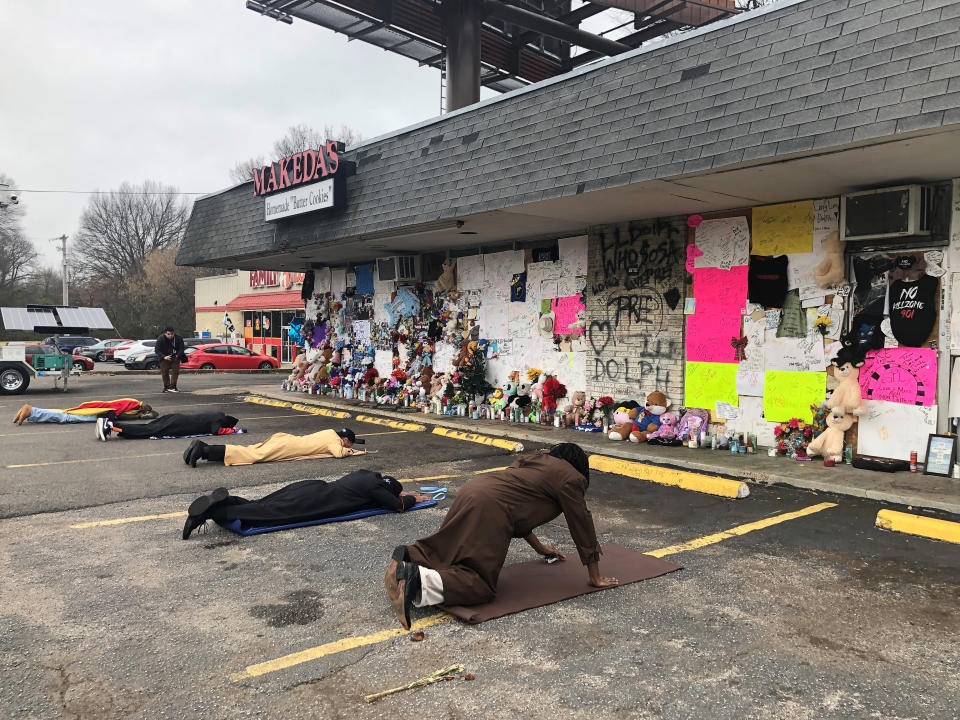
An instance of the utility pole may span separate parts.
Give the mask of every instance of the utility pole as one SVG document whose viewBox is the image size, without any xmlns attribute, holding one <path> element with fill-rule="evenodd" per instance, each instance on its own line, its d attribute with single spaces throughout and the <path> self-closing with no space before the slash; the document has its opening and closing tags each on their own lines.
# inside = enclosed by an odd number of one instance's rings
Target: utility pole
<svg viewBox="0 0 960 720">
<path fill-rule="evenodd" d="M 61 246 L 60 250 L 62 255 L 62 305 L 69 305 L 68 276 L 67 247 L 67 242 L 68 236 L 64 234 L 58 238 L 50 240 L 53 242 L 60 242 Z"/>
</svg>

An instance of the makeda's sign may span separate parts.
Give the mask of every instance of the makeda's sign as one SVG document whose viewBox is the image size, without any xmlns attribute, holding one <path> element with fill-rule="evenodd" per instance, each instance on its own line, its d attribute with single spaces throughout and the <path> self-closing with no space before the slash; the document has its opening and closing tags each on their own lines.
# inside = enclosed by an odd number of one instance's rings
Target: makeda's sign
<svg viewBox="0 0 960 720">
<path fill-rule="evenodd" d="M 328 141 L 318 150 L 309 149 L 295 154 L 253 171 L 254 195 L 264 197 L 265 221 L 275 221 L 305 213 L 343 206 L 345 199 L 345 180 L 350 164 L 340 158 L 343 148 L 342 142 Z"/>
</svg>

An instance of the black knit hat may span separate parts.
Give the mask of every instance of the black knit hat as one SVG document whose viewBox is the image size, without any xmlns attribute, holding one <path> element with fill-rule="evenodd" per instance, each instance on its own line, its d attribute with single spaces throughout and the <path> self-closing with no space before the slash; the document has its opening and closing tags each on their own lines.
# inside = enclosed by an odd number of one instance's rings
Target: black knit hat
<svg viewBox="0 0 960 720">
<path fill-rule="evenodd" d="M 358 439 L 355 434 L 351 429 L 345 428 L 340 429 L 342 430 L 337 430 L 336 432 L 338 436 L 347 440 L 354 444 L 365 444 L 365 439 Z"/>
</svg>

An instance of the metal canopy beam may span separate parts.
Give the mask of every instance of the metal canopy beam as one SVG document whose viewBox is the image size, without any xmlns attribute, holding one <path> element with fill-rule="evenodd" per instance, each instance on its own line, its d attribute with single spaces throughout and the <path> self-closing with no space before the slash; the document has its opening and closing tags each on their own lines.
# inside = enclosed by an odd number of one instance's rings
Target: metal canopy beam
<svg viewBox="0 0 960 720">
<path fill-rule="evenodd" d="M 507 5 L 496 0 L 487 0 L 484 4 L 484 8 L 488 14 L 510 23 L 568 42 L 605 55 L 613 56 L 632 49 L 628 45 L 601 37 L 539 14 L 511 5 Z"/>
</svg>

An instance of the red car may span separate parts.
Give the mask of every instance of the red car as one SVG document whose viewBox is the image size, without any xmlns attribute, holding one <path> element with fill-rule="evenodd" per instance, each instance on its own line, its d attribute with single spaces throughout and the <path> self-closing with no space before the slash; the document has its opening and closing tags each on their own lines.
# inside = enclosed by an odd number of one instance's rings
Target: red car
<svg viewBox="0 0 960 720">
<path fill-rule="evenodd" d="M 189 353 L 186 362 L 181 364 L 181 368 L 196 369 L 212 369 L 223 370 L 246 369 L 266 369 L 277 368 L 281 365 L 278 360 L 268 355 L 253 352 L 240 346 L 227 344 L 207 344 L 196 346 L 193 352 Z"/>
<path fill-rule="evenodd" d="M 89 371 L 94 369 L 95 365 L 94 360 L 78 353 L 83 348 L 76 348 L 72 357 L 72 364 L 74 369 L 77 369 Z"/>
</svg>

